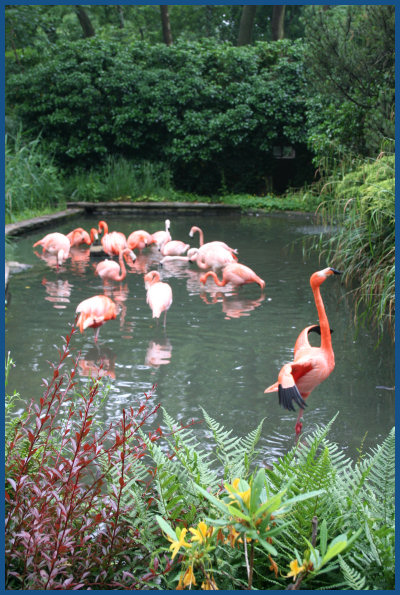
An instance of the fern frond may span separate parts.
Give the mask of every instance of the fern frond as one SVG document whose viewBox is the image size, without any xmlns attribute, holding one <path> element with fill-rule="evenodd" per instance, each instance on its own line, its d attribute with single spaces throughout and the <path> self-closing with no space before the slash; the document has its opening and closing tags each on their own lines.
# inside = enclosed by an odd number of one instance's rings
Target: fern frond
<svg viewBox="0 0 400 595">
<path fill-rule="evenodd" d="M 358 571 L 347 564 L 343 557 L 339 555 L 338 557 L 341 570 L 342 570 L 343 576 L 346 582 L 346 586 L 350 589 L 355 590 L 364 590 L 369 588 L 365 587 L 366 579 Z"/>
</svg>

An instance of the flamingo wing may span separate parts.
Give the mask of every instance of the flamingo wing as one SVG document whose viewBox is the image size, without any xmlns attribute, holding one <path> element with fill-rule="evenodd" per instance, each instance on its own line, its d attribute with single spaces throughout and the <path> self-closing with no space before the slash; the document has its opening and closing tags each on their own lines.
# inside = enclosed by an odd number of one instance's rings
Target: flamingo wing
<svg viewBox="0 0 400 595">
<path fill-rule="evenodd" d="M 278 391 L 279 404 L 288 410 L 295 410 L 294 403 L 304 410 L 306 403 L 301 394 L 297 385 L 298 381 L 313 369 L 313 362 L 304 360 L 303 362 L 296 362 L 289 363 L 283 366 L 278 376 L 278 381 L 266 389 L 264 392 L 274 392 Z"/>
</svg>

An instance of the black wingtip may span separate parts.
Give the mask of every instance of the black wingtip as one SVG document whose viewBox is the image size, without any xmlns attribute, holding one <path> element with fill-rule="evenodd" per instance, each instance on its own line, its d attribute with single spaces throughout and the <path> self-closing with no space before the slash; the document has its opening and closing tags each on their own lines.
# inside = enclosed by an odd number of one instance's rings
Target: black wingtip
<svg viewBox="0 0 400 595">
<path fill-rule="evenodd" d="M 307 405 L 303 398 L 302 398 L 296 385 L 288 388 L 283 388 L 279 383 L 278 390 L 279 404 L 284 408 L 288 410 L 295 411 L 294 402 L 303 410 Z"/>
<path fill-rule="evenodd" d="M 310 327 L 308 331 L 308 333 L 313 332 L 317 333 L 317 334 L 321 335 L 321 330 L 319 325 L 315 325 L 311 327 Z M 331 334 L 335 331 L 332 329 L 330 329 L 330 332 Z"/>
</svg>

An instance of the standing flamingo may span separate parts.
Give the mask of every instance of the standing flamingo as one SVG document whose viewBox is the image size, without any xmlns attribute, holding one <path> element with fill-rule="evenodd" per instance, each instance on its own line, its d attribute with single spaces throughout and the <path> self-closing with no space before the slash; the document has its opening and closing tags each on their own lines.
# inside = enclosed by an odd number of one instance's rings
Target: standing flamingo
<svg viewBox="0 0 400 595">
<path fill-rule="evenodd" d="M 316 387 L 330 375 L 334 368 L 335 364 L 334 354 L 331 341 L 331 332 L 320 291 L 321 284 L 332 274 L 342 274 L 333 268 L 328 267 L 311 275 L 310 282 L 319 318 L 319 328 L 314 325 L 305 328 L 297 338 L 294 350 L 294 358 L 292 362 L 284 365 L 279 373 L 277 382 L 265 389 L 264 393 L 278 392 L 279 402 L 285 409 L 294 411 L 293 401 L 300 407 L 295 429 L 297 437 L 300 433 L 302 428 L 301 420 L 306 404 L 305 400 Z M 312 347 L 308 340 L 309 331 L 320 330 L 321 342 L 321 347 Z"/>
<path fill-rule="evenodd" d="M 169 231 L 170 227 L 170 220 L 166 218 L 165 223 L 165 231 L 158 231 L 153 233 L 152 235 L 153 243 L 156 243 L 158 249 L 159 249 L 162 243 L 166 241 L 170 241 L 172 239 Z"/>
<path fill-rule="evenodd" d="M 147 291 L 147 296 L 146 300 L 152 311 L 153 318 L 159 318 L 162 312 L 164 311 L 164 327 L 166 323 L 166 314 L 172 303 L 172 290 L 169 284 L 160 281 L 160 276 L 158 271 L 151 271 L 144 276 L 145 287 Z"/>
<path fill-rule="evenodd" d="M 56 255 L 56 262 L 57 270 L 62 263 L 68 258 L 70 249 L 70 242 L 67 236 L 58 232 L 54 232 L 46 235 L 40 240 L 33 244 L 33 247 L 42 246 L 43 252 L 47 252 L 52 255 Z"/>
<path fill-rule="evenodd" d="M 82 228 L 77 228 L 66 234 L 70 242 L 71 246 L 76 246 L 84 243 L 90 245 L 96 240 L 98 239 L 98 231 L 95 227 L 90 230 L 90 234 Z"/>
<path fill-rule="evenodd" d="M 208 277 L 212 277 L 217 285 L 221 287 L 229 283 L 238 286 L 251 283 L 256 283 L 263 289 L 265 286 L 265 281 L 260 278 L 251 268 L 239 263 L 229 263 L 222 270 L 222 278 L 221 282 L 214 271 L 209 271 L 200 277 L 200 281 L 204 284 L 206 283 Z"/>
<path fill-rule="evenodd" d="M 94 329 L 94 341 L 97 342 L 100 327 L 109 320 L 115 319 L 118 313 L 118 309 L 116 304 L 111 299 L 104 295 L 96 295 L 83 301 L 77 306 L 76 311 L 79 315 L 76 323 L 82 333 L 86 328 L 91 327 Z"/>
<path fill-rule="evenodd" d="M 104 234 L 101 238 L 101 242 L 104 252 L 110 256 L 118 255 L 123 250 L 128 247 L 126 237 L 122 232 L 118 232 L 114 231 L 109 233 L 107 223 L 104 221 L 100 221 L 98 225 L 98 229 L 99 235 L 103 230 Z"/>
<path fill-rule="evenodd" d="M 238 251 L 232 248 L 224 242 L 220 241 L 215 241 L 204 243 L 204 234 L 202 229 L 196 226 L 192 226 L 189 232 L 189 236 L 192 237 L 194 236 L 194 233 L 199 233 L 199 248 L 201 252 L 207 248 L 221 247 L 231 252 L 232 254 L 237 255 Z"/>
<path fill-rule="evenodd" d="M 135 230 L 128 236 L 127 241 L 128 248 L 132 250 L 138 249 L 140 252 L 145 248 L 156 242 L 153 238 L 151 234 L 144 230 Z"/>
<path fill-rule="evenodd" d="M 119 253 L 119 263 L 107 259 L 98 263 L 95 270 L 95 274 L 101 277 L 101 279 L 105 279 L 117 281 L 122 281 L 126 276 L 126 269 L 124 261 L 124 256 L 126 260 L 128 257 L 133 262 L 136 258 L 135 254 L 128 248 L 126 248 Z"/>
<path fill-rule="evenodd" d="M 190 262 L 195 262 L 199 268 L 203 269 L 203 270 L 211 268 L 217 270 L 224 267 L 228 264 L 236 262 L 236 256 L 231 251 L 226 249 L 222 246 L 208 246 L 208 244 L 204 244 L 203 248 L 193 248 L 189 249 L 187 254 Z"/>
<path fill-rule="evenodd" d="M 186 251 L 190 248 L 190 245 L 179 240 L 165 240 L 160 246 L 159 250 L 163 256 L 180 256 L 184 255 Z"/>
</svg>

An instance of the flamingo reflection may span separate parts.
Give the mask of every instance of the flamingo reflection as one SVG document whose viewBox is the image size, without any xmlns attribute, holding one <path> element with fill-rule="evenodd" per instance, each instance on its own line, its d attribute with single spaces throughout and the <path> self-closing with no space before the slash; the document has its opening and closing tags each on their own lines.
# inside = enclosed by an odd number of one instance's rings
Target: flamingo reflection
<svg viewBox="0 0 400 595">
<path fill-rule="evenodd" d="M 257 299 L 249 299 L 238 297 L 236 293 L 219 291 L 211 294 L 211 300 L 210 302 L 206 293 L 200 294 L 201 299 L 207 304 L 222 303 L 222 311 L 225 315 L 225 319 L 239 318 L 243 316 L 250 316 L 250 312 L 261 305 L 266 296 L 262 295 Z"/>
<path fill-rule="evenodd" d="M 171 356 L 172 350 L 172 346 L 168 338 L 166 337 L 162 342 L 158 342 L 151 340 L 148 347 L 145 359 L 145 364 L 154 367 L 158 367 L 161 365 L 165 365 L 170 363 Z"/>
<path fill-rule="evenodd" d="M 48 295 L 45 298 L 45 300 L 53 303 L 55 309 L 66 309 L 66 303 L 70 303 L 70 297 L 73 285 L 66 280 L 57 279 L 56 281 L 49 281 L 45 278 L 42 279 L 42 284 L 45 288 Z"/>
<path fill-rule="evenodd" d="M 96 343 L 96 346 L 89 349 L 85 358 L 80 358 L 78 362 L 79 367 L 78 369 L 81 376 L 97 378 L 107 376 L 115 380 L 115 371 L 116 355 L 112 350 L 107 347 L 98 347 Z"/>
<path fill-rule="evenodd" d="M 89 266 L 90 260 L 90 247 L 85 248 L 76 246 L 72 246 L 70 250 L 71 264 L 71 270 L 81 275 L 84 275 L 87 267 Z"/>
</svg>

